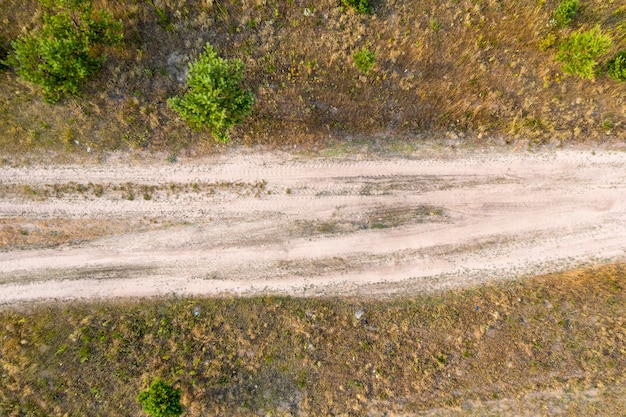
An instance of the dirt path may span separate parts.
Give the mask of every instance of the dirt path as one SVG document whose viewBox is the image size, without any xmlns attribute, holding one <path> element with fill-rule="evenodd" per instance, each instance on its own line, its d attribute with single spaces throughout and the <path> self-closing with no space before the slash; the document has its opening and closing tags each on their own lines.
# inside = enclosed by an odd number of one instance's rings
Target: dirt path
<svg viewBox="0 0 626 417">
<path fill-rule="evenodd" d="M 0 254 L 0 305 L 36 299 L 135 296 L 149 296 L 162 294 L 279 293 L 295 295 L 413 293 L 475 284 L 486 280 L 554 270 L 586 262 L 626 258 L 626 152 L 563 151 L 531 155 L 475 153 L 457 157 L 374 159 L 345 158 L 317 159 L 271 154 L 241 154 L 173 164 L 134 164 L 0 168 L 0 218 L 19 225 L 12 229 L 27 237 L 45 223 L 74 222 L 99 227 L 100 233 L 87 239 L 78 228 L 63 245 L 4 246 Z"/>
</svg>

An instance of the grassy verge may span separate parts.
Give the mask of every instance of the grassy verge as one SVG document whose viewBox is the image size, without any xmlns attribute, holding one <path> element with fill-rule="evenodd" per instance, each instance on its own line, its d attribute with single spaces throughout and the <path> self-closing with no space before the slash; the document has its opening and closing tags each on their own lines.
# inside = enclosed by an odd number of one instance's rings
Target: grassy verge
<svg viewBox="0 0 626 417">
<path fill-rule="evenodd" d="M 200 2 L 182 0 L 139 2 L 102 0 L 95 3 L 112 11 L 124 24 L 124 43 L 110 53 L 101 73 L 90 81 L 80 98 L 65 100 L 54 106 L 43 103 L 38 90 L 18 80 L 11 70 L 0 72 L 0 144 L 6 160 L 25 153 L 48 152 L 86 157 L 110 150 L 134 150 L 203 153 L 215 150 L 206 132 L 192 132 L 167 105 L 167 98 L 182 93 L 184 68 L 209 41 L 224 57 L 241 59 L 246 66 L 244 86 L 253 90 L 257 99 L 253 112 L 232 135 L 237 144 L 260 144 L 292 149 L 295 144 L 318 150 L 330 142 L 367 137 L 421 141 L 423 137 L 443 139 L 456 146 L 466 143 L 525 143 L 531 145 L 621 141 L 626 137 L 625 107 L 626 85 L 601 74 L 594 81 L 564 74 L 555 58 L 559 45 L 569 34 L 597 26 L 614 41 L 609 54 L 600 58 L 600 70 L 609 58 L 626 47 L 625 27 L 626 8 L 617 1 L 586 0 L 566 28 L 551 24 L 558 1 L 397 0 L 372 3 L 371 14 L 360 14 L 341 6 L 340 0 L 289 2 L 218 1 Z M 4 19 L 0 34 L 3 45 L 41 23 L 42 11 L 35 1 L 0 0 L 0 13 Z M 367 73 L 361 73 L 353 56 L 364 49 L 370 52 Z"/>
<path fill-rule="evenodd" d="M 141 414 L 134 397 L 156 376 L 180 386 L 187 416 L 312 415 L 387 415 L 431 412 L 436 415 L 497 413 L 515 415 L 524 410 L 536 410 L 538 414 L 619 415 L 624 405 L 626 358 L 626 265 L 618 264 L 566 272 L 432 296 L 382 301 L 351 299 L 300 299 L 280 297 L 206 299 L 170 297 L 164 299 L 23 306 L 0 311 L 0 414 L 8 416 L 90 415 L 127 416 Z"/>
</svg>

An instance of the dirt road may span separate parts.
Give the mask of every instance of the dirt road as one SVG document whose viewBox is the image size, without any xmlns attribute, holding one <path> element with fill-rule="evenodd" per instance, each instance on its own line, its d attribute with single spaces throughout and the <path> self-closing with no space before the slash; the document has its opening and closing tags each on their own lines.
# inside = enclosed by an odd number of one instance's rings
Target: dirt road
<svg viewBox="0 0 626 417">
<path fill-rule="evenodd" d="M 13 245 L 5 243 L 0 252 L 0 305 L 32 300 L 183 294 L 238 294 L 277 293 L 299 295 L 364 294 L 410 294 L 559 269 L 598 260 L 623 260 L 626 256 L 626 152 L 593 152 L 585 150 L 534 154 L 504 154 L 478 153 L 432 158 L 361 158 L 354 156 L 322 160 L 283 154 L 239 154 L 171 164 L 130 163 L 13 168 L 0 167 L 0 217 L 23 237 L 36 234 L 43 224 L 81 224 L 62 244 Z M 80 235 L 86 227 L 100 227 L 93 237 Z"/>
</svg>

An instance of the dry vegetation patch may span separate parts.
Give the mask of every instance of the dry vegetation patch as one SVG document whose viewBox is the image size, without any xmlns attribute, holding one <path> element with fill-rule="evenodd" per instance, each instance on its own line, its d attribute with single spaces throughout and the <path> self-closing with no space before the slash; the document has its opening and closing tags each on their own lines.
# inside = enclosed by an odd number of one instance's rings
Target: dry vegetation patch
<svg viewBox="0 0 626 417">
<path fill-rule="evenodd" d="M 422 139 L 425 135 L 444 138 L 455 146 L 468 142 L 524 143 L 556 145 L 573 142 L 615 142 L 626 138 L 626 85 L 601 74 L 592 81 L 564 75 L 555 59 L 558 44 L 572 32 L 598 27 L 614 41 L 608 56 L 601 57 L 600 65 L 626 47 L 625 24 L 626 9 L 620 3 L 597 0 L 584 1 L 566 28 L 550 24 L 559 3 L 555 0 L 536 1 L 490 0 L 427 1 L 397 0 L 372 3 L 371 14 L 359 14 L 335 0 L 292 2 L 221 1 L 195 2 L 181 0 L 141 2 L 99 1 L 95 3 L 112 11 L 124 24 L 124 44 L 110 54 L 101 73 L 89 83 L 81 98 L 65 101 L 53 107 L 43 103 L 36 89 L 19 81 L 11 70 L 0 73 L 0 143 L 9 155 L 43 149 L 79 155 L 114 149 L 185 150 L 192 153 L 206 152 L 212 148 L 208 133 L 191 131 L 167 105 L 166 99 L 182 92 L 186 67 L 209 41 L 224 57 L 241 59 L 246 66 L 244 87 L 252 89 L 257 99 L 253 112 L 232 134 L 237 143 L 321 147 L 329 140 L 363 137 Z M 0 7 L 4 21 L 0 33 L 7 42 L 40 23 L 43 14 L 35 1 L 1 0 Z M 367 73 L 361 72 L 353 56 L 363 50 L 369 51 Z"/>
<path fill-rule="evenodd" d="M 74 199 L 79 198 L 92 200 L 101 198 L 111 200 L 120 199 L 133 200 L 138 197 L 147 200 L 180 196 L 186 194 L 195 194 L 212 195 L 218 193 L 227 193 L 240 196 L 258 196 L 266 192 L 266 181 L 247 182 L 235 181 L 179 183 L 172 182 L 159 184 L 139 184 L 131 182 L 121 183 L 81 183 L 72 181 L 65 183 L 32 185 L 0 184 L 0 192 L 6 197 L 12 196 L 21 199 L 40 201 L 52 199 Z"/>
<path fill-rule="evenodd" d="M 0 414 L 9 416 L 30 415 L 138 415 L 140 409 L 134 398 L 156 376 L 180 386 L 187 415 L 311 415 L 385 415 L 423 413 L 446 415 L 498 412 L 502 415 L 518 415 L 519 410 L 534 409 L 543 415 L 579 414 L 617 415 L 622 411 L 626 368 L 624 345 L 626 267 L 618 264 L 554 274 L 445 294 L 381 301 L 358 299 L 302 299 L 279 297 L 205 299 L 169 297 L 165 299 L 84 303 L 28 305 L 0 311 Z"/>
<path fill-rule="evenodd" d="M 74 244 L 93 240 L 102 237 L 140 231 L 150 230 L 170 226 L 172 221 L 164 221 L 157 219 L 111 219 L 101 219 L 37 218 L 5 218 L 0 220 L 0 251 L 8 251 L 18 249 L 50 248 L 65 244 Z"/>
</svg>

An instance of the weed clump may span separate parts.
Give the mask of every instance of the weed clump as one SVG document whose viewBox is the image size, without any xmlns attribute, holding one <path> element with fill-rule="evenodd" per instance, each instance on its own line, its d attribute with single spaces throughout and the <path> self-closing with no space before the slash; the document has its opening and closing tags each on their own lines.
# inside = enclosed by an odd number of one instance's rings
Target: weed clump
<svg viewBox="0 0 626 417">
<path fill-rule="evenodd" d="M 216 140 L 225 143 L 230 142 L 229 130 L 251 112 L 255 99 L 252 92 L 243 89 L 240 84 L 243 78 L 244 64 L 239 58 L 230 60 L 219 57 L 213 46 L 207 43 L 204 51 L 194 62 L 190 63 L 187 81 L 188 91 L 183 97 L 173 97 L 168 100 L 168 104 L 194 129 L 208 128 Z"/>
<path fill-rule="evenodd" d="M 64 95 L 74 96 L 78 94 L 84 82 L 99 70 L 105 58 L 99 51 L 102 46 L 111 46 L 120 42 L 122 38 L 122 25 L 120 21 L 115 21 L 112 14 L 105 10 L 94 11 L 91 0 L 66 1 L 62 0 L 40 0 L 42 4 L 55 14 L 44 13 L 42 29 L 19 38 L 12 43 L 13 51 L 8 55 L 7 63 L 15 68 L 20 77 L 43 88 L 44 101 L 55 103 Z"/>
<path fill-rule="evenodd" d="M 626 50 L 622 50 L 616 54 L 613 58 L 608 61 L 607 66 L 607 72 L 609 76 L 620 82 L 626 82 Z"/>
<path fill-rule="evenodd" d="M 368 49 L 367 47 L 363 47 L 363 48 L 356 52 L 353 56 L 354 63 L 361 73 L 366 74 L 373 68 L 376 62 L 376 54 Z"/>
<path fill-rule="evenodd" d="M 579 7 L 579 0 L 562 0 L 554 11 L 553 18 L 554 25 L 558 27 L 564 27 L 569 25 L 578 11 Z"/>
<path fill-rule="evenodd" d="M 546 51 L 551 48 L 556 44 L 557 39 L 556 35 L 555 35 L 551 33 L 544 37 L 539 43 L 539 49 L 542 51 Z"/>
<path fill-rule="evenodd" d="M 556 58 L 562 65 L 563 72 L 580 76 L 582 78 L 593 79 L 596 75 L 599 58 L 608 52 L 612 44 L 612 40 L 609 36 L 602 33 L 598 26 L 588 31 L 574 33 L 567 37 L 563 41 L 559 46 L 559 51 Z"/>
</svg>

